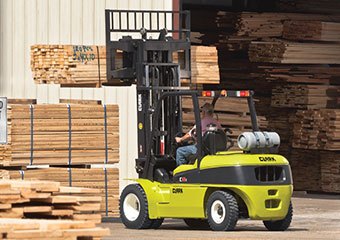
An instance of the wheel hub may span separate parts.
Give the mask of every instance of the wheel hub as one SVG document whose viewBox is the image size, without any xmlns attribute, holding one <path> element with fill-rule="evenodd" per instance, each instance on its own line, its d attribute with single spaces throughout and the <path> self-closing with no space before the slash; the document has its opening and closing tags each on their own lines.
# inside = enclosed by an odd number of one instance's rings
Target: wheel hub
<svg viewBox="0 0 340 240">
<path fill-rule="evenodd" d="M 212 218 L 215 223 L 219 224 L 223 222 L 225 218 L 225 207 L 223 203 L 219 200 L 217 200 L 213 202 L 211 209 L 211 214 Z"/>
<path fill-rule="evenodd" d="M 133 193 L 129 193 L 125 198 L 123 204 L 123 209 L 125 217 L 130 221 L 135 221 L 138 217 L 140 213 L 140 202 L 137 196 Z"/>
</svg>

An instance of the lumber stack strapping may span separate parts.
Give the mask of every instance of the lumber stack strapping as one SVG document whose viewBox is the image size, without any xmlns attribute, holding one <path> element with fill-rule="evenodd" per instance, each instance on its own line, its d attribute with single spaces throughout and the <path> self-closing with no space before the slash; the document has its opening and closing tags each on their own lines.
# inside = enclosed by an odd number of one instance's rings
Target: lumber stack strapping
<svg viewBox="0 0 340 240">
<path fill-rule="evenodd" d="M 65 87 L 101 87 L 103 83 L 107 82 L 106 71 L 106 46 L 100 46 L 56 45 L 33 45 L 31 48 L 31 68 L 35 83 L 40 84 L 60 84 Z M 191 52 L 192 78 L 192 83 L 219 83 L 219 79 L 217 59 L 217 51 L 215 47 L 193 47 Z M 116 69 L 122 68 L 122 54 L 116 54 Z M 188 81 L 184 78 L 184 82 Z"/>
<path fill-rule="evenodd" d="M 103 237 L 110 235 L 110 230 L 107 228 L 96 227 L 95 223 L 82 221 L 60 220 L 53 220 L 25 219 L 20 219 L 0 218 L 0 233 L 3 239 L 42 239 L 65 240 L 90 239 L 100 239 Z"/>
<path fill-rule="evenodd" d="M 246 99 L 238 98 L 221 98 L 216 102 L 215 109 L 215 118 L 220 122 L 223 127 L 230 128 L 232 131 L 231 137 L 234 141 L 236 147 L 236 139 L 242 132 L 247 131 L 251 129 L 251 121 L 247 101 Z M 185 126 L 191 127 L 194 125 L 195 121 L 192 104 L 192 100 L 189 98 L 182 97 L 183 118 L 183 122 Z M 258 116 L 259 125 L 262 129 L 266 129 L 268 124 L 266 118 L 263 116 Z M 202 106 L 206 102 L 211 103 L 213 98 L 207 97 L 199 97 L 199 105 Z"/>
<path fill-rule="evenodd" d="M 86 164 L 103 163 L 107 160 L 107 163 L 114 163 L 119 161 L 119 114 L 117 105 L 106 105 L 106 116 L 107 132 L 105 132 L 104 106 L 99 105 L 57 104 L 27 105 L 18 105 L 9 105 L 8 116 L 9 141 L 8 145 L 2 146 L 0 150 L 2 160 L 1 164 L 5 166 L 26 166 L 30 164 L 69 165 Z M 107 137 L 107 144 L 108 160 L 106 156 L 105 134 Z"/>
<path fill-rule="evenodd" d="M 108 211 L 107 216 L 119 217 L 119 211 L 118 207 L 119 197 L 119 169 L 115 167 L 107 165 L 105 170 L 104 166 L 100 168 L 60 168 L 56 167 L 50 168 L 40 168 L 21 170 L 6 170 L 0 171 L 0 178 L 9 179 L 41 180 L 48 181 L 55 181 L 59 182 L 61 186 L 68 186 L 84 188 L 85 187 L 96 189 L 97 193 L 101 200 L 100 208 L 97 208 L 97 212 L 100 212 L 103 216 L 106 215 L 106 206 Z M 106 196 L 108 201 L 106 203 Z"/>
<path fill-rule="evenodd" d="M 293 179 L 294 190 L 313 191 L 321 191 L 322 186 L 321 182 L 320 155 L 319 151 L 313 150 L 293 149 L 290 156 L 288 159 L 290 163 L 292 171 Z"/>
<path fill-rule="evenodd" d="M 327 192 L 336 193 L 340 193 L 340 151 L 321 151 L 320 155 L 321 167 L 321 175 L 322 191 Z"/>
<path fill-rule="evenodd" d="M 313 21 L 285 21 L 283 29 L 283 38 L 290 40 L 298 40 L 319 41 L 336 41 L 334 42 L 340 41 L 340 23 L 329 22 Z"/>
<path fill-rule="evenodd" d="M 306 110 L 297 112 L 295 121 L 294 126 L 294 130 L 293 147 L 297 148 L 312 149 L 320 149 L 336 151 L 336 150 L 340 150 L 340 109 L 322 109 L 320 110 Z"/>
<path fill-rule="evenodd" d="M 340 64 L 340 44 L 328 43 L 300 43 L 296 42 L 276 41 L 265 42 L 253 41 L 249 47 L 249 57 L 250 61 L 255 62 L 283 63 L 292 64 Z"/>
<path fill-rule="evenodd" d="M 272 91 L 272 106 L 277 107 L 283 107 L 305 109 L 309 109 L 332 108 L 338 108 L 339 106 L 337 102 L 338 92 L 339 86 L 317 85 L 300 85 L 286 84 L 288 85 L 274 87 Z"/>
<path fill-rule="evenodd" d="M 99 214 L 101 201 L 101 197 L 99 195 L 99 190 L 95 189 L 76 187 L 64 187 L 60 186 L 60 183 L 52 181 L 26 180 L 0 180 L 0 214 L 1 218 L 31 218 L 48 219 L 53 218 L 58 219 L 63 218 L 63 219 L 86 220 L 98 223 L 101 221 L 101 215 Z"/>
</svg>

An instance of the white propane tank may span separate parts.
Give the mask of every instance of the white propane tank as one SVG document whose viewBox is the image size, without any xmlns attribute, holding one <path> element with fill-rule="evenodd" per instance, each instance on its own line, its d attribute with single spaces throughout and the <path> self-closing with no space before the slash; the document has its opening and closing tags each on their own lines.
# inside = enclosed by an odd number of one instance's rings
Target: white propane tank
<svg viewBox="0 0 340 240">
<path fill-rule="evenodd" d="M 245 151 L 249 151 L 252 149 L 264 148 L 268 148 L 279 147 L 280 143 L 280 136 L 275 132 L 263 132 L 258 131 L 254 132 L 245 132 L 239 135 L 238 140 L 237 140 L 239 148 Z"/>
</svg>

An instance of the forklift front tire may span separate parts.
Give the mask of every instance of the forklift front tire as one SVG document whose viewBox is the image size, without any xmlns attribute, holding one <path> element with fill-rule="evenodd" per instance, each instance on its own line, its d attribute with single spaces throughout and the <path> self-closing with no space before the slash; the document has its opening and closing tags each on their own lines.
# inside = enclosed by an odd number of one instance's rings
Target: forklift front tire
<svg viewBox="0 0 340 240">
<path fill-rule="evenodd" d="M 123 223 L 127 228 L 134 229 L 143 229 L 150 228 L 154 222 L 148 217 L 148 204 L 147 200 L 146 195 L 142 187 L 138 184 L 131 184 L 126 187 L 123 191 L 120 197 L 120 215 Z"/>
<path fill-rule="evenodd" d="M 289 207 L 288 212 L 284 219 L 275 221 L 263 221 L 264 224 L 266 228 L 270 231 L 284 231 L 288 229 L 291 223 L 293 215 L 293 210 L 292 203 L 290 203 Z"/>
<path fill-rule="evenodd" d="M 238 220 L 239 211 L 237 202 L 234 196 L 228 192 L 222 191 L 215 191 L 209 196 L 207 203 L 207 210 L 208 222 L 211 229 L 215 231 L 230 231 L 234 230 Z"/>
</svg>

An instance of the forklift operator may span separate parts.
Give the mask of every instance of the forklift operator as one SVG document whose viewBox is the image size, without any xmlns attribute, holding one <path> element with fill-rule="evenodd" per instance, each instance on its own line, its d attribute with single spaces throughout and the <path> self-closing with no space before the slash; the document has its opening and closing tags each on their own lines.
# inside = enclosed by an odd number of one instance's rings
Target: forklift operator
<svg viewBox="0 0 340 240">
<path fill-rule="evenodd" d="M 212 104 L 208 103 L 205 103 L 201 108 L 202 115 L 201 118 L 201 122 L 202 136 L 204 135 L 207 130 L 207 126 L 210 124 L 214 124 L 218 127 L 216 128 L 222 129 L 221 125 L 217 120 L 213 118 L 214 109 Z M 193 145 L 183 146 L 184 147 L 179 147 L 176 152 L 176 160 L 177 166 L 184 164 L 185 164 L 189 161 L 186 159 L 189 155 L 196 154 L 197 150 L 196 146 L 194 143 Z M 177 143 L 181 143 L 192 138 L 193 139 L 195 138 L 195 134 L 196 126 L 194 126 L 191 130 L 181 137 L 176 137 L 175 139 Z"/>
</svg>

